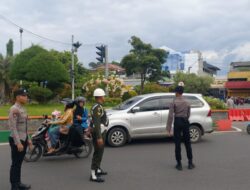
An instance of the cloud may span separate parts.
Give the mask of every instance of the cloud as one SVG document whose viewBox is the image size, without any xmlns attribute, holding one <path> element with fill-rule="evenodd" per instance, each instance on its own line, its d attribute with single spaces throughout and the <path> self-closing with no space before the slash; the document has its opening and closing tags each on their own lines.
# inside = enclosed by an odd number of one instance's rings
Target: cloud
<svg viewBox="0 0 250 190">
<path fill-rule="evenodd" d="M 138 36 L 147 43 L 151 43 L 155 47 L 160 47 L 165 46 L 180 52 L 188 50 L 201 50 L 204 54 L 211 64 L 219 64 L 223 67 L 223 71 L 227 69 L 227 65 L 230 61 L 240 59 L 245 60 L 249 59 L 249 52 L 245 49 L 249 49 L 249 36 L 250 26 L 249 22 L 250 12 L 250 4 L 248 0 L 212 0 L 208 1 L 200 0 L 159 0 L 155 1 L 149 0 L 100 0 L 96 1 L 90 0 L 76 0 L 72 1 L 62 0 L 25 0 L 21 1 L 15 0 L 1 0 L 0 14 L 4 15 L 24 27 L 34 32 L 52 39 L 69 42 L 73 33 L 76 39 L 83 43 L 78 53 L 80 60 L 87 66 L 89 62 L 95 61 L 95 43 L 106 43 L 109 47 L 109 60 L 121 60 L 122 57 L 129 52 L 130 46 L 127 42 L 132 35 Z M 11 37 L 15 42 L 15 52 L 19 52 L 19 33 L 17 28 L 0 19 L 1 28 L 0 35 L 0 52 L 5 52 L 5 44 Z M 38 43 L 47 48 L 52 48 L 60 50 L 70 50 L 71 47 L 53 43 L 38 38 L 24 32 L 23 37 L 23 46 L 28 47 L 33 43 Z"/>
</svg>

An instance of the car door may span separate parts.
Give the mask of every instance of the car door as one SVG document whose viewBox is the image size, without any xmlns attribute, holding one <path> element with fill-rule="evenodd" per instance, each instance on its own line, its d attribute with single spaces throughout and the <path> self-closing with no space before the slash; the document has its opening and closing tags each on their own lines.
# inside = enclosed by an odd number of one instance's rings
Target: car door
<svg viewBox="0 0 250 190">
<path fill-rule="evenodd" d="M 161 131 L 161 118 L 162 120 L 160 101 L 160 97 L 154 97 L 156 98 L 151 98 L 144 101 L 137 105 L 135 107 L 139 108 L 137 112 L 133 113 L 130 113 L 130 117 L 131 127 L 134 135 L 143 135 L 160 133 Z"/>
<path fill-rule="evenodd" d="M 161 132 L 164 133 L 166 133 L 166 127 L 168 116 L 170 103 L 173 102 L 174 98 L 174 96 L 172 95 L 167 95 L 169 96 L 165 96 L 161 97 L 162 114 Z"/>
</svg>

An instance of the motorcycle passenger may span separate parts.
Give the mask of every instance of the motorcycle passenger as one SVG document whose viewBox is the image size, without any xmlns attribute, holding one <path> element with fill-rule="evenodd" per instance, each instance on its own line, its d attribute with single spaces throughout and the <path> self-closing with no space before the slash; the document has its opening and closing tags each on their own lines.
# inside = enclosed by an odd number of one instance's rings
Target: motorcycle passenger
<svg viewBox="0 0 250 190">
<path fill-rule="evenodd" d="M 85 106 L 86 99 L 85 98 L 80 96 L 81 97 L 77 97 L 75 101 L 76 103 L 76 109 L 74 111 L 74 125 L 75 125 L 78 132 L 79 132 L 82 136 L 84 132 L 82 131 L 87 131 L 88 127 L 88 111 L 86 107 Z"/>
<path fill-rule="evenodd" d="M 53 134 L 53 130 L 57 130 L 58 126 L 56 125 L 51 125 L 46 135 L 46 139 L 48 148 L 49 151 L 53 151 L 53 147 L 52 145 L 53 143 L 54 147 L 57 142 L 56 143 L 55 138 L 50 139 L 50 135 L 48 134 Z M 61 112 L 57 110 L 54 110 L 51 115 L 51 121 L 53 122 L 59 120 L 60 116 L 61 116 Z"/>
<path fill-rule="evenodd" d="M 50 133 L 49 132 L 49 136 L 51 140 L 51 142 L 55 142 L 52 144 L 52 148 L 47 152 L 50 153 L 51 153 L 55 151 L 55 147 L 59 139 L 60 133 L 64 134 L 68 134 L 69 130 L 73 123 L 73 115 L 74 101 L 73 101 L 69 99 L 65 99 L 61 102 L 65 104 L 64 114 L 63 114 L 59 120 L 50 122 L 49 124 L 53 125 L 57 125 L 54 130 Z"/>
</svg>

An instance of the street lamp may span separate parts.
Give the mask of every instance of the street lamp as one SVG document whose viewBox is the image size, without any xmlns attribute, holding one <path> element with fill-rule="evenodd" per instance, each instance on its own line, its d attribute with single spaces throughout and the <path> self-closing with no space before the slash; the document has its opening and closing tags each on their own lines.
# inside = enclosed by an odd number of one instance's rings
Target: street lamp
<svg viewBox="0 0 250 190">
<path fill-rule="evenodd" d="M 21 28 L 19 29 L 20 35 L 20 53 L 22 50 L 22 37 L 23 29 Z"/>
<path fill-rule="evenodd" d="M 71 72 L 71 78 L 72 94 L 72 100 L 76 99 L 75 98 L 75 80 L 74 65 L 74 53 L 78 51 L 77 50 L 82 44 L 79 42 L 74 43 L 74 37 L 72 34 L 72 57 Z"/>
</svg>

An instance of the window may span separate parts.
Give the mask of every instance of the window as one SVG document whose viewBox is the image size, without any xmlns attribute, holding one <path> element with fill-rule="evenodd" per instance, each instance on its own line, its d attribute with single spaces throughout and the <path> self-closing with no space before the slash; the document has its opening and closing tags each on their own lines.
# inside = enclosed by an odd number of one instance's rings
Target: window
<svg viewBox="0 0 250 190">
<path fill-rule="evenodd" d="M 157 99 L 145 100 L 147 101 L 140 103 L 142 104 L 137 105 L 140 107 L 140 112 L 151 111 L 161 110 L 160 101 L 160 99 L 158 98 Z"/>
<path fill-rule="evenodd" d="M 164 96 L 166 97 L 162 97 L 161 100 L 161 106 L 163 110 L 168 110 L 170 105 L 171 102 L 172 104 L 174 97 L 175 96 Z"/>
<path fill-rule="evenodd" d="M 143 98 L 141 97 L 137 96 L 132 98 L 128 100 L 127 100 L 116 107 L 112 109 L 116 110 L 123 110 L 127 109 L 133 105 L 137 102 L 141 100 Z"/>
<path fill-rule="evenodd" d="M 196 108 L 203 107 L 204 103 L 203 105 L 203 102 L 196 97 L 194 96 L 184 96 L 184 97 L 190 105 L 192 109 L 193 108 Z"/>
</svg>

